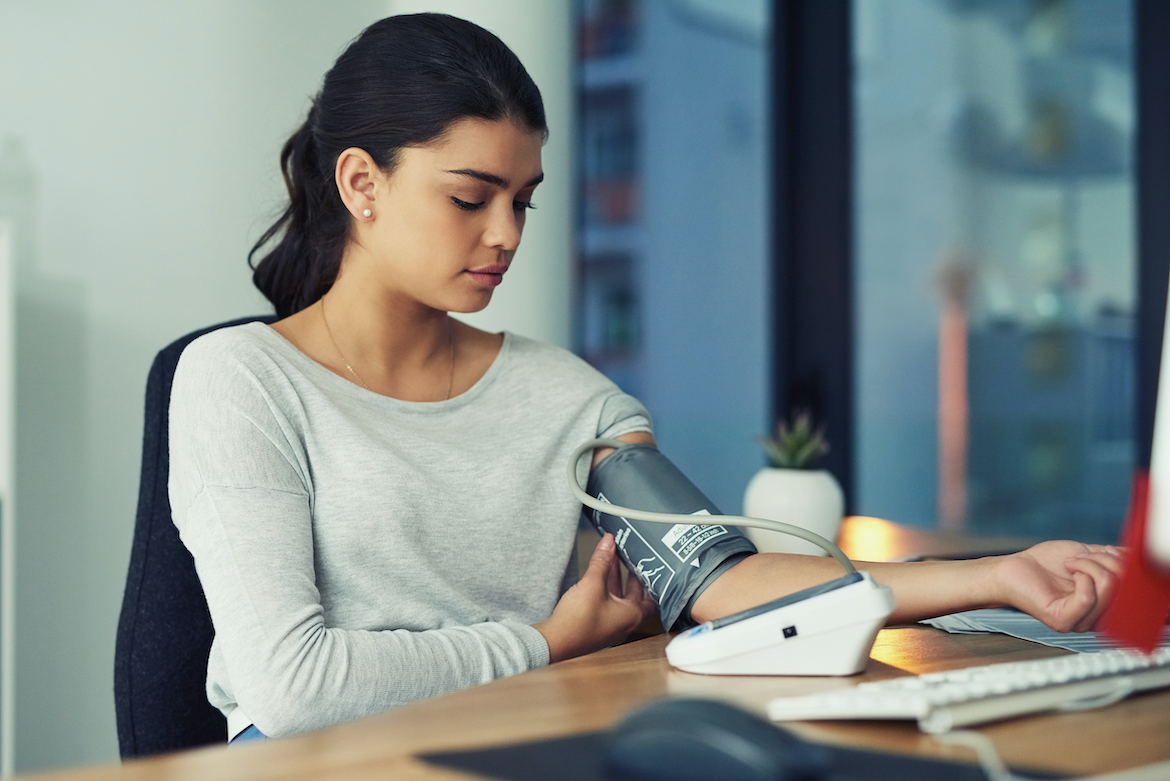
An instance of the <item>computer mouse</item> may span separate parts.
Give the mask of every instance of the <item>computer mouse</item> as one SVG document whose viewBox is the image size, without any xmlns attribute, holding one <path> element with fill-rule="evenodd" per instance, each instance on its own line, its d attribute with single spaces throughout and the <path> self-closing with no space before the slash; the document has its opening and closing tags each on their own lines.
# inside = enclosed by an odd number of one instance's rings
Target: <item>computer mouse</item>
<svg viewBox="0 0 1170 781">
<path fill-rule="evenodd" d="M 625 781 L 815 781 L 828 778 L 830 758 L 825 748 L 807 742 L 761 717 L 726 703 L 711 699 L 675 698 L 656 702 L 631 712 L 610 730 L 607 742 L 605 766 L 608 777 Z"/>
</svg>

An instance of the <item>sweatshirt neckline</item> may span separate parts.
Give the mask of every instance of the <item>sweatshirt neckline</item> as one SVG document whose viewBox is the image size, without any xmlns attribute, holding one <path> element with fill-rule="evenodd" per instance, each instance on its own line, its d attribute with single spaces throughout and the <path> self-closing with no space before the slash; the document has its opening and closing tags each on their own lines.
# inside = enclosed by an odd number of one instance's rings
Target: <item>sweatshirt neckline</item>
<svg viewBox="0 0 1170 781">
<path fill-rule="evenodd" d="M 257 335 L 263 342 L 277 349 L 280 354 L 298 366 L 307 375 L 327 384 L 329 389 L 365 402 L 424 412 L 429 411 L 443 411 L 463 406 L 484 393 L 502 370 L 513 348 L 514 336 L 510 331 L 502 331 L 503 342 L 498 353 L 487 370 L 469 389 L 449 399 L 438 401 L 410 401 L 399 399 L 374 392 L 339 376 L 304 353 L 267 324 L 259 321 L 240 326 Z"/>
</svg>

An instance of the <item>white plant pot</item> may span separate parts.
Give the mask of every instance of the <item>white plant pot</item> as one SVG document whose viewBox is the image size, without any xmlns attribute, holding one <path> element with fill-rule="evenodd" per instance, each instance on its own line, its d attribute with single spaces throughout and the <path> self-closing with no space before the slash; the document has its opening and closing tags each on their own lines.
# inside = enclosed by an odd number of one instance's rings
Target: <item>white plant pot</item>
<svg viewBox="0 0 1170 781">
<path fill-rule="evenodd" d="M 842 489 L 832 474 L 824 470 L 806 470 L 771 468 L 763 468 L 752 477 L 745 491 L 744 516 L 780 521 L 803 528 L 835 542 L 843 518 L 844 508 L 844 497 Z M 742 529 L 760 552 L 772 552 L 828 555 L 823 549 L 803 539 L 778 532 L 747 527 Z"/>
</svg>

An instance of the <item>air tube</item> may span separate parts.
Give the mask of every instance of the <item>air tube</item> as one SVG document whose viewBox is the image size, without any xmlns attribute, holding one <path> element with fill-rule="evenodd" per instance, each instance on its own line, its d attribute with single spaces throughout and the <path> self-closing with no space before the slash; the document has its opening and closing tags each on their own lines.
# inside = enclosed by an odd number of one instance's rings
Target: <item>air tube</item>
<svg viewBox="0 0 1170 781">
<path fill-rule="evenodd" d="M 690 617 L 690 608 L 706 587 L 724 572 L 747 556 L 757 552 L 755 547 L 738 529 L 720 524 L 702 525 L 668 524 L 630 519 L 587 508 L 585 514 L 599 532 L 613 534 L 622 560 L 658 605 L 663 626 L 674 632 L 696 625 Z M 586 492 L 604 502 L 654 512 L 688 515 L 722 515 L 713 503 L 671 462 L 652 445 L 625 445 L 611 454 L 591 470 Z"/>
</svg>

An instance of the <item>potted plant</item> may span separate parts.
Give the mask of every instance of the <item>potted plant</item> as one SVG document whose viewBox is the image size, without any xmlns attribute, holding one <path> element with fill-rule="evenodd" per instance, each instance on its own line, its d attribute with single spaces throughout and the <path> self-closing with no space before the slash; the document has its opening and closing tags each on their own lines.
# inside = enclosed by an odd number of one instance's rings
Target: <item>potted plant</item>
<svg viewBox="0 0 1170 781">
<path fill-rule="evenodd" d="M 803 411 L 795 414 L 791 422 L 781 420 L 777 425 L 775 438 L 757 437 L 771 460 L 771 466 L 762 468 L 750 480 L 745 491 L 744 516 L 785 522 L 814 532 L 834 542 L 844 514 L 844 494 L 839 484 L 829 471 L 816 468 L 817 462 L 830 450 L 822 428 L 816 427 L 809 412 Z M 825 551 L 808 541 L 778 532 L 746 527 L 745 532 L 760 551 L 827 555 Z"/>
</svg>

